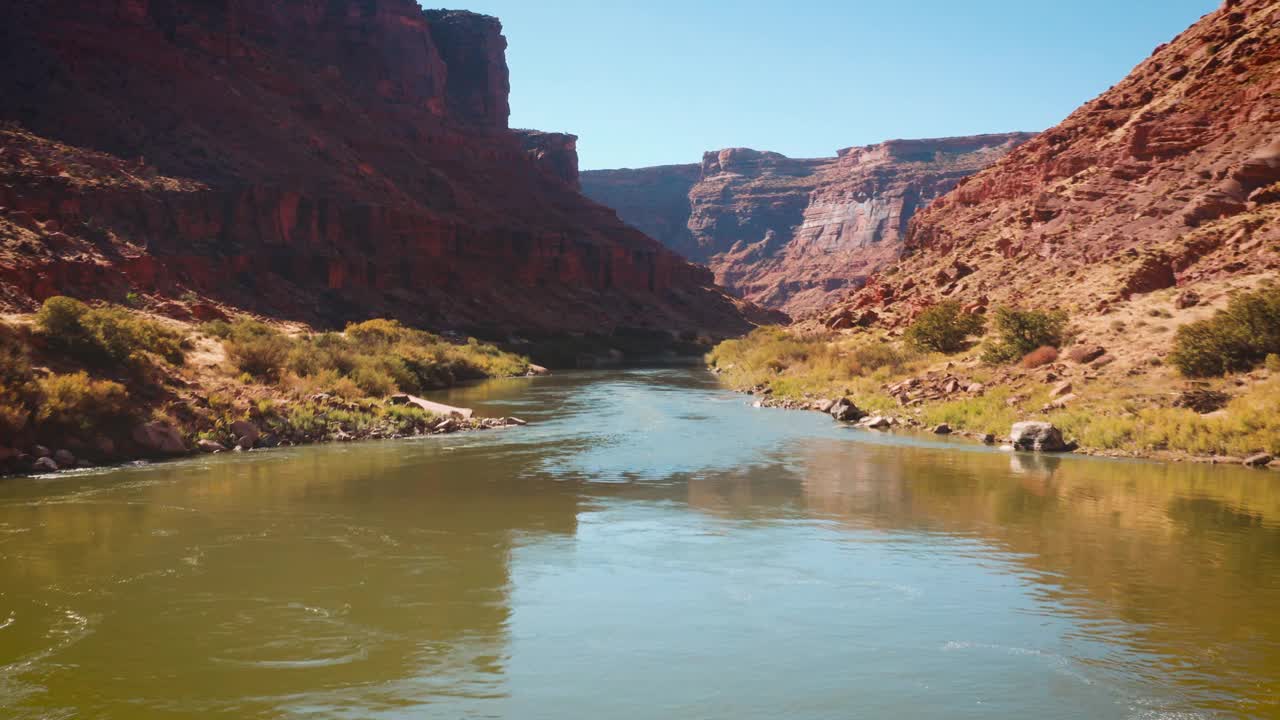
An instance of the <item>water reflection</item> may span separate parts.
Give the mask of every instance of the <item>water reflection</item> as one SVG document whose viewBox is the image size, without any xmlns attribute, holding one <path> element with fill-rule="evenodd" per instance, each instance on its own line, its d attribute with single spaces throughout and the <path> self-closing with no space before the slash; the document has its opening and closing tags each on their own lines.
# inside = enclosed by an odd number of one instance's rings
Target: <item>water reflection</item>
<svg viewBox="0 0 1280 720">
<path fill-rule="evenodd" d="M 494 462 L 477 446 L 454 453 L 439 447 L 328 448 L 126 471 L 111 477 L 108 492 L 101 478 L 27 486 L 7 496 L 0 508 L 0 589 L 13 624 L 0 634 L 0 665 L 7 688 L 0 706 L 36 695 L 51 708 L 136 717 L 127 707 L 164 708 L 191 715 L 225 710 L 239 717 L 277 717 L 299 697 L 328 717 L 347 710 L 354 716 L 431 702 L 475 700 L 502 694 L 511 548 L 524 535 L 574 533 L 578 498 L 550 483 L 511 483 L 522 467 Z M 429 456 L 448 453 L 447 474 Z"/>
<path fill-rule="evenodd" d="M 656 370 L 505 381 L 451 391 L 441 399 L 531 420 L 529 428 L 492 434 L 230 456 L 53 481 L 26 480 L 0 484 L 0 716 L 195 717 L 221 712 L 237 717 L 826 717 L 855 715 L 929 717 L 1271 717 L 1280 676 L 1279 488 L 1264 472 L 1009 454 L 935 438 L 899 437 L 844 429 L 817 415 L 757 410 L 695 371 Z"/>
</svg>

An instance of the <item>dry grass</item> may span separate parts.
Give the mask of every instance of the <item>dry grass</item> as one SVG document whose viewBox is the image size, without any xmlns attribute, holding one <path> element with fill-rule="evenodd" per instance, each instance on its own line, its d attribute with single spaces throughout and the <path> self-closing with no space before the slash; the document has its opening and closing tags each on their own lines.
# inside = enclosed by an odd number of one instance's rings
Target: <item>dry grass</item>
<svg viewBox="0 0 1280 720">
<path fill-rule="evenodd" d="M 1261 379 L 1239 386 L 1227 379 L 1219 383 L 1235 397 L 1222 412 L 1202 416 L 1189 409 L 1172 407 L 1178 382 L 1173 370 L 1144 362 L 1138 367 L 1108 367 L 1106 376 L 1089 382 L 1083 376 L 1089 369 L 1077 369 L 1071 406 L 1047 411 L 1052 384 L 1045 381 L 1045 369 L 1013 370 L 979 364 L 977 349 L 958 356 L 913 353 L 897 341 L 877 334 L 798 336 L 780 328 L 765 328 L 739 340 L 724 342 L 707 357 L 726 385 L 739 390 L 767 386 L 775 398 L 798 400 L 849 394 L 865 410 L 911 416 L 927 425 L 946 423 L 959 430 L 1006 435 L 1014 422 L 1031 419 L 1049 419 L 1084 448 L 1128 453 L 1209 456 L 1243 456 L 1258 452 L 1280 453 L 1280 357 L 1275 360 L 1276 369 L 1256 371 Z M 968 381 L 987 384 L 985 393 L 975 396 L 962 395 L 905 409 L 886 393 L 885 386 L 932 371 L 939 372 L 950 366 Z"/>
</svg>

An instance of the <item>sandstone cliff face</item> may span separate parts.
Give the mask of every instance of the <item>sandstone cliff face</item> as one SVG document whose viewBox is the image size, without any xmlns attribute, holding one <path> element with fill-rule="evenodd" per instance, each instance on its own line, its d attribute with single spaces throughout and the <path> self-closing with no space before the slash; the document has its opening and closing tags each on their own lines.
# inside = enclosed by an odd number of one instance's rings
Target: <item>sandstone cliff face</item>
<svg viewBox="0 0 1280 720">
<path fill-rule="evenodd" d="M 120 299 L 126 292 L 172 296 L 195 294 L 275 315 L 322 322 L 389 314 L 420 325 L 515 332 L 604 331 L 625 327 L 730 333 L 746 328 L 741 305 L 714 287 L 710 273 L 675 255 L 578 193 L 574 136 L 510 131 L 505 42 L 497 19 L 458 11 L 422 11 L 413 0 L 226 0 L 214 3 L 192 0 L 47 0 L 0 6 L 0 119 L 12 122 L 0 135 L 0 303 L 22 309 L 55 292 Z"/>
<path fill-rule="evenodd" d="M 909 257 L 835 309 L 831 317 L 847 317 L 851 311 L 873 307 L 890 322 L 904 322 L 921 309 L 943 298 L 959 298 L 976 310 L 996 302 L 1069 308 L 1081 313 L 1104 312 L 1134 295 L 1236 275 L 1274 273 L 1280 263 L 1280 3 L 1274 0 L 1230 0 L 1140 64 L 1127 78 L 986 171 L 977 174 L 915 217 L 907 237 Z"/>
<path fill-rule="evenodd" d="M 992 163 L 1029 138 L 1029 134 L 1009 134 L 929 140 L 894 140 L 875 146 L 843 149 L 835 159 L 792 159 L 776 153 L 737 148 L 706 153 L 701 165 L 589 172 L 583 175 L 584 192 L 602 203 L 618 210 L 621 217 L 691 259 L 708 264 L 721 284 L 760 304 L 800 314 L 823 306 L 900 255 L 908 219 L 919 209 L 951 189 L 961 179 Z"/>
</svg>

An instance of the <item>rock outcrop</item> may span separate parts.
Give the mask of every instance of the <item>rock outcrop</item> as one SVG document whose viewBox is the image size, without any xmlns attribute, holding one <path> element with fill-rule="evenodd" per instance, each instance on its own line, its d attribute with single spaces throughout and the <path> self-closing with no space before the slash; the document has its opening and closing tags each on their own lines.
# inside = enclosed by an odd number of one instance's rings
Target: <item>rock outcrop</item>
<svg viewBox="0 0 1280 720">
<path fill-rule="evenodd" d="M 1070 308 L 1077 314 L 1104 312 L 1135 296 L 1176 286 L 1184 288 L 1178 307 L 1196 306 L 1200 298 L 1189 286 L 1234 275 L 1273 273 L 1280 268 L 1280 3 L 1275 0 L 1231 0 L 1154 53 L 1124 80 L 988 169 L 968 179 L 915 217 L 907 234 L 908 257 L 841 304 L 846 312 L 872 308 L 889 324 L 905 323 L 919 310 L 944 298 L 957 299 L 975 310 L 998 303 Z"/>
<path fill-rule="evenodd" d="M 106 0 L 47 0 L 0 5 L 0 149 L 0 307 L 23 310 L 55 292 L 120 300 L 131 293 L 153 299 L 199 296 L 228 306 L 321 324 L 386 315 L 421 326 L 502 333 L 605 332 L 625 327 L 727 335 L 747 328 L 743 304 L 714 287 L 712 274 L 654 242 L 578 192 L 575 139 L 572 135 L 510 130 L 505 39 L 496 19 L 463 11 L 424 11 L 412 0 Z"/>
<path fill-rule="evenodd" d="M 917 210 L 953 188 L 963 178 L 995 162 L 1032 135 L 1017 133 L 927 140 L 895 140 L 868 147 L 847 148 L 831 159 L 792 159 L 776 153 L 737 148 L 706 153 L 701 164 L 628 170 L 591 171 L 583 174 L 584 192 L 601 203 L 616 209 L 625 220 L 693 260 L 708 264 L 721 284 L 758 303 L 797 314 L 816 309 L 862 283 L 867 276 L 900 256 L 908 221 Z"/>
</svg>

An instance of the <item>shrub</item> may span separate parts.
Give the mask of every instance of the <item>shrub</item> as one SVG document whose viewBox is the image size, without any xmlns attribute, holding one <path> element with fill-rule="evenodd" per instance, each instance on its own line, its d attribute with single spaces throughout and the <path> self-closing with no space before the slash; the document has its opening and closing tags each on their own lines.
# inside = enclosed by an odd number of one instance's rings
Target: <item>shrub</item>
<svg viewBox="0 0 1280 720">
<path fill-rule="evenodd" d="M 358 362 L 350 377 L 367 396 L 384 397 L 397 391 L 398 385 L 389 365 L 395 364 L 394 359 L 362 356 Z"/>
<path fill-rule="evenodd" d="M 435 415 L 418 407 L 411 405 L 392 405 L 386 408 L 386 417 L 396 432 L 405 434 L 426 429 L 435 419 Z"/>
<path fill-rule="evenodd" d="M 328 392 L 332 394 L 347 400 L 357 400 L 365 397 L 365 393 L 359 385 L 349 377 L 336 377 L 326 388 Z"/>
<path fill-rule="evenodd" d="M 36 393 L 31 366 L 24 348 L 8 326 L 0 325 L 0 437 L 11 437 L 26 428 L 30 420 L 31 410 Z"/>
<path fill-rule="evenodd" d="M 1057 347 L 1064 343 L 1068 316 L 1062 311 L 1047 311 L 1025 310 L 1003 307 L 993 313 L 993 325 L 996 337 L 988 343 L 982 354 L 983 360 L 990 364 L 1002 364 L 1019 360 L 1040 347 Z"/>
<path fill-rule="evenodd" d="M 28 426 L 31 415 L 30 408 L 17 393 L 12 392 L 10 388 L 0 386 L 0 436 L 8 438 L 14 437 Z"/>
<path fill-rule="evenodd" d="M 213 320 L 201 324 L 199 328 L 202 333 L 209 336 L 221 339 L 226 339 L 230 337 L 231 333 L 231 324 L 224 320 Z"/>
<path fill-rule="evenodd" d="M 1179 327 L 1174 339 L 1174 347 L 1169 358 L 1182 374 L 1193 377 L 1217 376 L 1232 372 L 1247 371 L 1264 362 L 1270 353 L 1280 353 L 1280 287 L 1272 286 L 1253 292 L 1239 295 L 1231 299 L 1227 308 L 1216 313 L 1213 317 Z"/>
<path fill-rule="evenodd" d="M 980 316 L 965 313 L 960 303 L 956 301 L 944 301 L 927 309 L 919 315 L 906 331 L 905 338 L 913 346 L 921 350 L 954 353 L 963 349 L 968 336 L 982 334 L 984 322 Z"/>
<path fill-rule="evenodd" d="M 41 330 L 52 340 L 56 339 L 60 343 L 84 338 L 85 330 L 82 321 L 91 309 L 79 300 L 63 296 L 55 296 L 46 300 L 37 314 L 36 321 Z"/>
<path fill-rule="evenodd" d="M 257 378 L 273 380 L 278 379 L 293 346 L 289 339 L 277 333 L 269 334 L 246 334 L 242 337 L 237 337 L 233 331 L 232 340 L 226 341 L 227 354 L 238 369 Z"/>
<path fill-rule="evenodd" d="M 304 440 L 316 439 L 323 436 L 327 431 L 327 424 L 322 410 L 313 404 L 308 403 L 292 407 L 284 419 L 285 429 L 293 437 Z"/>
<path fill-rule="evenodd" d="M 1056 361 L 1059 356 L 1058 350 L 1050 346 L 1042 346 L 1024 356 L 1021 361 L 1022 366 L 1028 369 L 1032 369 L 1040 367 Z"/>
<path fill-rule="evenodd" d="M 59 430 L 89 432 L 127 417 L 129 413 L 128 394 L 124 386 L 114 382 L 95 380 L 83 372 L 63 375 L 53 374 L 37 381 L 42 395 L 36 418 L 39 423 Z"/>
<path fill-rule="evenodd" d="M 388 345 L 400 340 L 406 335 L 407 329 L 395 320 L 381 319 L 375 319 L 356 324 L 348 324 L 345 330 L 347 337 L 361 344 L 374 345 Z"/>
<path fill-rule="evenodd" d="M 92 308 L 77 300 L 60 295 L 45 301 L 36 317 L 37 325 L 51 347 L 62 350 L 88 364 L 103 366 L 136 365 L 144 363 L 146 353 L 156 354 L 175 365 L 184 362 L 185 346 L 183 338 L 176 332 L 157 322 L 139 316 L 123 308 L 112 306 Z"/>
<path fill-rule="evenodd" d="M 884 342 L 875 342 L 855 347 L 849 354 L 849 370 L 851 374 L 856 376 L 869 375 L 881 370 L 885 370 L 895 373 L 900 371 L 910 362 L 916 358 L 915 354 L 901 349 L 890 343 Z"/>
<path fill-rule="evenodd" d="M 84 319 L 84 325 L 108 357 L 119 363 L 140 361 L 140 353 L 153 353 L 174 364 L 181 364 L 184 360 L 185 352 L 184 341 L 181 335 L 158 322 L 141 317 L 123 308 L 112 306 L 92 309 Z"/>
</svg>

